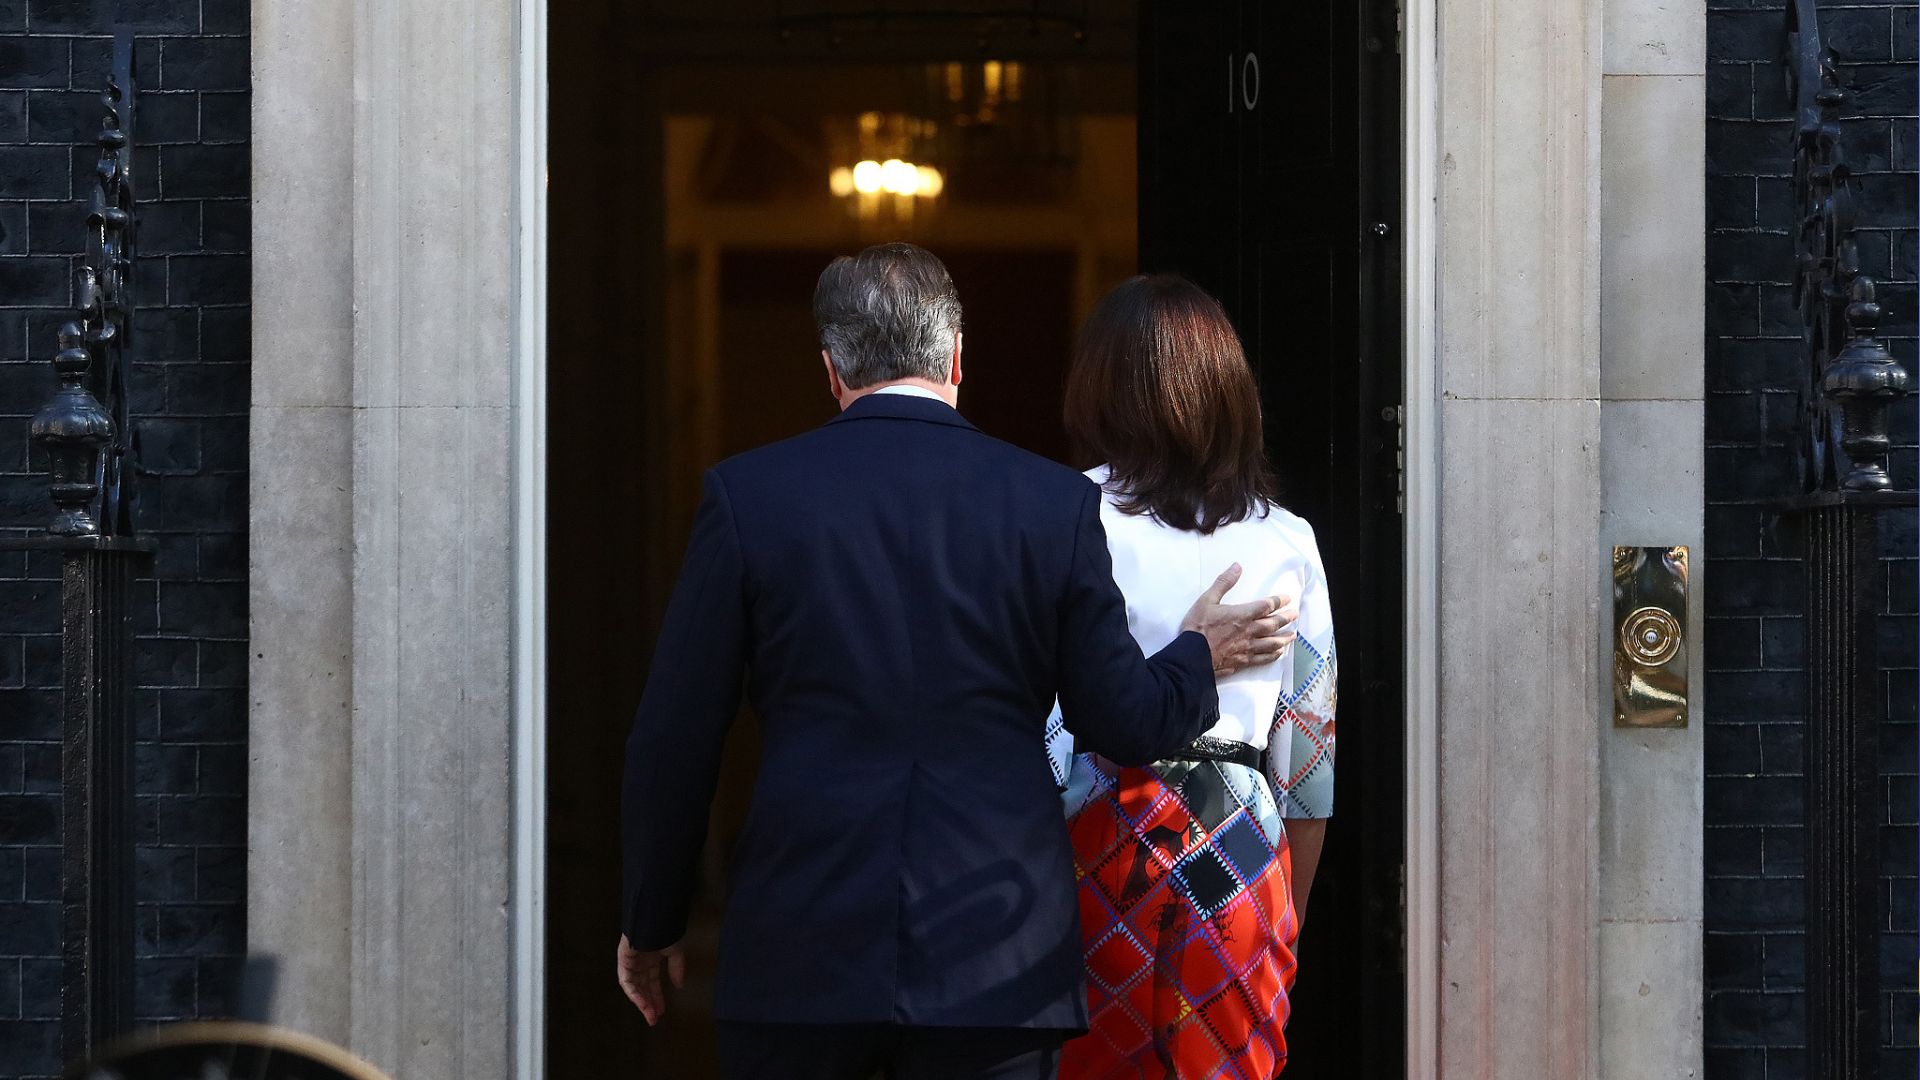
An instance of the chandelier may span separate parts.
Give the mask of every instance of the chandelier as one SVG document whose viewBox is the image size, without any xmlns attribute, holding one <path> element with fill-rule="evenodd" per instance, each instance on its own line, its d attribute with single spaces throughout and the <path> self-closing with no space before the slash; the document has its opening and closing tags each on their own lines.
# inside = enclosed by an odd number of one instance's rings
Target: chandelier
<svg viewBox="0 0 1920 1080">
<path fill-rule="evenodd" d="M 988 59 L 932 63 L 924 66 L 924 115 L 935 119 L 939 128 L 938 160 L 945 166 L 1000 192 L 1017 188 L 1036 195 L 1069 176 L 1078 156 L 1078 117 L 1080 109 L 1078 73 L 1071 64 L 1033 64 L 1012 60 Z"/>
<path fill-rule="evenodd" d="M 1003 118 L 1002 114 L 1018 109 L 1025 95 L 1026 69 L 1022 63 L 1015 61 L 986 60 L 974 63 L 955 61 L 929 65 L 928 72 L 931 94 L 952 123 L 962 128 L 992 125 Z"/>
<path fill-rule="evenodd" d="M 1073 72 L 1007 60 L 941 61 L 924 65 L 920 105 L 899 111 L 869 111 L 854 117 L 828 121 L 828 189 L 863 225 L 908 226 L 934 212 L 958 175 L 965 200 L 1045 197 L 1069 179 L 1077 154 L 1077 85 Z"/>
<path fill-rule="evenodd" d="M 929 162 L 939 130 L 936 122 L 908 114 L 869 111 L 854 118 L 851 131 L 830 123 L 829 139 L 836 164 L 829 172 L 829 189 L 862 224 L 906 226 L 930 209 L 946 187 L 943 171 Z"/>
</svg>

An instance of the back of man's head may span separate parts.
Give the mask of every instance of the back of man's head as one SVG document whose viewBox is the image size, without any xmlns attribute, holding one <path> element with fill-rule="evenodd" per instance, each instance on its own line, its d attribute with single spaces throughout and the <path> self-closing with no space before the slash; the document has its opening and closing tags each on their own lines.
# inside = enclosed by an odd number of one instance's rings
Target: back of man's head
<svg viewBox="0 0 1920 1080">
<path fill-rule="evenodd" d="M 814 294 L 813 310 L 822 345 L 847 389 L 858 389 L 911 377 L 944 383 L 950 376 L 955 334 L 961 330 L 962 310 L 946 267 L 936 256 L 912 243 L 894 242 L 870 247 L 853 256 L 838 257 L 823 271 Z"/>
</svg>

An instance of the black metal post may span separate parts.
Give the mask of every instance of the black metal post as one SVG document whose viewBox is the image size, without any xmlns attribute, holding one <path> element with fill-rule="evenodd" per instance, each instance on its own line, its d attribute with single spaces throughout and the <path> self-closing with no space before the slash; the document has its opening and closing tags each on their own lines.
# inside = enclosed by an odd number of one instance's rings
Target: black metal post
<svg viewBox="0 0 1920 1080">
<path fill-rule="evenodd" d="M 105 1041 L 133 1027 L 134 882 L 132 721 L 129 697 L 131 630 L 129 607 L 131 582 L 145 562 L 145 552 L 108 539 L 95 545 L 71 547 L 63 552 L 63 654 L 64 676 L 62 916 L 62 1052 L 67 1061 L 83 1060 Z"/>
<path fill-rule="evenodd" d="M 1878 936 L 1881 925 L 1877 829 L 1879 697 L 1875 583 L 1881 551 L 1877 515 L 1884 507 L 1916 505 L 1916 492 L 1891 490 L 1887 409 L 1909 393 L 1909 377 L 1876 338 L 1881 313 L 1871 279 L 1862 274 L 1854 238 L 1851 174 L 1844 155 L 1842 115 L 1848 100 L 1819 37 L 1817 0 L 1792 0 L 1787 10 L 1785 72 L 1796 111 L 1794 189 L 1799 211 L 1795 289 L 1806 349 L 1799 447 L 1803 493 L 1781 501 L 1776 508 L 1797 524 L 1805 542 L 1808 723 L 1806 728 L 1807 1074 L 1813 1080 L 1872 1080 L 1880 1038 Z"/>
<path fill-rule="evenodd" d="M 1806 943 L 1809 1077 L 1831 1080 L 1873 1077 L 1878 1031 L 1878 869 L 1875 818 L 1879 710 L 1874 678 L 1877 670 L 1874 581 L 1879 552 L 1876 509 L 1843 503 L 1808 509 L 1804 514 L 1807 579 L 1806 635 L 1809 712 L 1806 734 L 1806 881 L 1809 923 Z"/>
<path fill-rule="evenodd" d="M 58 330 L 54 394 L 33 418 L 32 435 L 48 452 L 55 513 L 43 536 L 5 542 L 5 546 L 60 551 L 63 565 L 62 608 L 63 720 L 61 1046 L 68 1062 L 84 1061 L 105 1041 L 132 1030 L 135 910 L 131 585 L 151 564 L 151 545 L 134 534 L 136 455 L 127 389 L 136 222 L 133 177 L 134 37 L 124 28 L 115 35 L 112 70 L 103 96 L 104 118 L 95 140 L 99 149 L 88 213 L 86 254 L 75 270 L 74 317 Z"/>
</svg>

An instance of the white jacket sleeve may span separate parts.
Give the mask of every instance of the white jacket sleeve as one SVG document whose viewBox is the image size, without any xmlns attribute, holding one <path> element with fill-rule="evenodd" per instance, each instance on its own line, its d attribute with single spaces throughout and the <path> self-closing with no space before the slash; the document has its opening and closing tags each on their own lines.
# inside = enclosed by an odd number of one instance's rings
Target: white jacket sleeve
<svg viewBox="0 0 1920 1080">
<path fill-rule="evenodd" d="M 1337 685 L 1337 654 L 1326 577 L 1316 548 L 1309 550 L 1309 573 L 1300 598 L 1296 640 L 1290 648 L 1292 677 L 1282 688 L 1269 734 L 1266 770 L 1284 819 L 1329 818 L 1333 812 Z"/>
</svg>

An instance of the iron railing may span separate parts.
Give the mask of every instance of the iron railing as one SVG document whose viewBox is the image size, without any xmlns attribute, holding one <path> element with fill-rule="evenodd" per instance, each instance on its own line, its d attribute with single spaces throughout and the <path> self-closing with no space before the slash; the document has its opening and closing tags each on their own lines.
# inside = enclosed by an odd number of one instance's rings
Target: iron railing
<svg viewBox="0 0 1920 1080">
<path fill-rule="evenodd" d="M 1862 272 L 1854 231 L 1854 189 L 1844 150 L 1843 114 L 1849 98 L 1819 37 L 1816 0 L 1793 0 L 1787 14 L 1787 83 L 1796 118 L 1793 188 L 1797 209 L 1795 298 L 1802 318 L 1807 361 L 1802 396 L 1803 420 L 1799 450 L 1806 491 L 1876 492 L 1891 489 L 1887 416 L 1890 404 L 1909 393 L 1909 378 L 1876 336 L 1881 315 L 1872 278 Z"/>
<path fill-rule="evenodd" d="M 1863 272 L 1854 235 L 1854 187 L 1845 152 L 1845 115 L 1849 99 L 1820 36 L 1817 0 L 1792 0 L 1787 7 L 1785 69 L 1796 118 L 1793 190 L 1797 215 L 1794 295 L 1802 321 L 1804 358 L 1798 452 L 1802 490 L 1778 506 L 1805 541 L 1808 710 L 1806 741 L 1807 1075 L 1815 1080 L 1865 1080 L 1873 1076 L 1880 1034 L 1878 960 L 1881 925 L 1876 802 L 1880 787 L 1877 733 L 1882 718 L 1876 624 L 1880 510 L 1915 505 L 1915 492 L 1895 490 L 1889 467 L 1888 410 L 1910 392 L 1909 378 L 1877 337 L 1881 315 L 1872 278 Z"/>
<path fill-rule="evenodd" d="M 42 535 L 4 541 L 6 547 L 59 552 L 62 564 L 62 913 L 61 1048 L 65 1061 L 84 1061 L 96 1046 L 132 1028 L 134 931 L 133 728 L 131 713 L 131 582 L 150 565 L 150 545 L 136 533 L 136 447 L 128 394 L 136 228 L 133 156 L 136 91 L 133 35 L 124 29 L 115 35 L 85 222 L 86 252 L 75 268 L 72 317 L 57 330 L 53 395 L 32 419 L 31 436 L 48 454 L 53 515 Z"/>
</svg>

